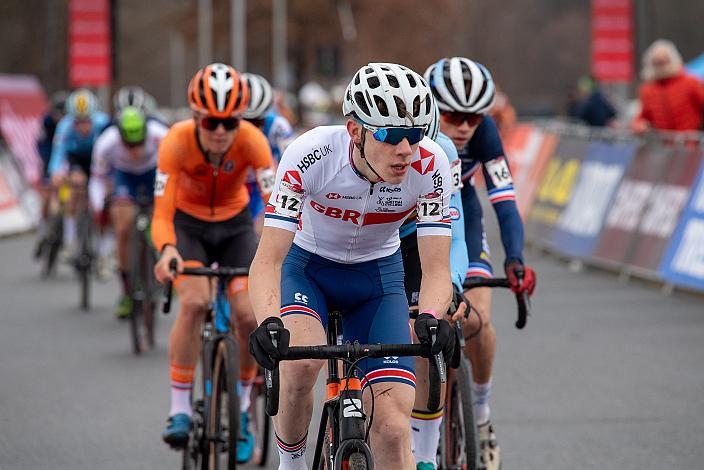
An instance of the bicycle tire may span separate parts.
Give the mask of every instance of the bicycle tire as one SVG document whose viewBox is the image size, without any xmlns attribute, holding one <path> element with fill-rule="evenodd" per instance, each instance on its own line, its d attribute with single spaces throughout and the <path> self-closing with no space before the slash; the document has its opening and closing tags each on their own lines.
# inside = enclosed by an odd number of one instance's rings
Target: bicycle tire
<svg viewBox="0 0 704 470">
<path fill-rule="evenodd" d="M 130 255 L 130 273 L 129 286 L 130 290 L 129 295 L 131 299 L 132 307 L 129 317 L 131 344 L 134 354 L 140 355 L 143 350 L 143 335 L 141 330 L 143 322 L 143 302 L 144 298 L 143 291 L 142 268 L 143 263 L 142 259 L 141 241 L 139 237 L 139 233 L 136 229 L 133 233 Z"/>
<path fill-rule="evenodd" d="M 78 225 L 79 229 L 80 241 L 79 245 L 80 249 L 76 263 L 80 284 L 80 308 L 85 311 L 90 310 L 90 297 L 91 281 L 90 277 L 93 253 L 92 252 L 92 232 L 90 214 L 85 210 L 81 215 Z"/>
<path fill-rule="evenodd" d="M 81 269 L 80 274 L 80 282 L 81 286 L 80 293 L 80 306 L 83 311 L 90 311 L 90 290 L 91 286 L 90 277 L 90 273 L 88 269 Z"/>
<path fill-rule="evenodd" d="M 364 441 L 358 440 L 343 441 L 336 453 L 333 470 L 374 470 L 374 465 L 371 451 Z"/>
<path fill-rule="evenodd" d="M 46 238 L 43 242 L 42 254 L 44 255 L 44 263 L 42 269 L 41 276 L 45 279 L 49 277 L 54 273 L 57 259 L 62 244 L 63 232 L 63 216 L 60 214 L 54 214 L 50 220 Z"/>
<path fill-rule="evenodd" d="M 156 342 L 156 327 L 158 319 L 157 311 L 158 285 L 152 269 L 157 262 L 155 252 L 146 239 L 146 233 L 144 243 L 145 248 L 144 267 L 144 272 L 146 281 L 145 288 L 145 294 L 146 302 L 144 306 L 144 317 L 147 340 L 147 344 L 150 349 L 154 349 Z"/>
<path fill-rule="evenodd" d="M 367 460 L 365 455 L 359 452 L 355 452 L 349 456 L 348 461 L 347 470 L 368 470 Z"/>
<path fill-rule="evenodd" d="M 206 415 L 208 420 L 206 434 L 208 438 L 208 470 L 218 470 L 222 469 L 233 470 L 237 469 L 237 460 L 236 451 L 239 432 L 240 407 L 237 391 L 237 384 L 239 380 L 239 354 L 234 341 L 231 337 L 223 337 L 217 344 L 213 361 L 212 390 L 212 395 Z M 221 465 L 222 449 L 223 443 L 225 447 L 226 462 L 225 466 Z M 225 424 L 227 428 L 227 438 L 223 438 Z"/>
<path fill-rule="evenodd" d="M 468 360 L 463 356 L 460 362 L 460 366 L 453 375 L 453 379 L 449 385 L 446 400 L 446 410 L 441 428 L 442 437 L 441 442 L 441 469 L 456 469 L 477 470 L 478 452 L 477 430 L 473 412 L 471 381 L 471 366 Z"/>
<path fill-rule="evenodd" d="M 156 282 L 151 280 L 150 269 L 152 259 L 151 252 L 143 233 L 137 230 L 134 234 L 131 256 L 130 268 L 130 295 L 132 303 L 132 309 L 129 317 L 130 329 L 133 351 L 137 356 L 155 346 L 155 327 L 156 317 L 155 313 L 156 305 L 152 292 L 153 286 Z"/>
<path fill-rule="evenodd" d="M 254 461 L 258 466 L 263 467 L 267 465 L 269 448 L 271 419 L 266 413 L 265 404 L 266 399 L 264 389 L 264 377 L 261 373 L 255 378 L 255 383 L 252 389 L 250 414 L 252 419 L 251 420 L 255 428 L 255 436 L 256 442 L 255 446 Z"/>
</svg>

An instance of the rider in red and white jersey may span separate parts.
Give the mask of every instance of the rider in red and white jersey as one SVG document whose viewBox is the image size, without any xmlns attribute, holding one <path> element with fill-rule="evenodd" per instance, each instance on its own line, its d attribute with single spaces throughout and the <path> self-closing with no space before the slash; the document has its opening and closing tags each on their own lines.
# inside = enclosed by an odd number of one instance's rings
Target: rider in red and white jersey
<svg viewBox="0 0 704 470">
<path fill-rule="evenodd" d="M 433 116 L 433 102 L 428 86 L 420 75 L 398 64 L 374 63 L 361 67 L 346 90 L 343 112 L 348 118 L 345 126 L 320 127 L 307 132 L 287 147 L 279 166 L 273 192 L 266 207 L 264 228 L 257 253 L 250 269 L 250 297 L 260 326 L 250 335 L 250 351 L 262 366 L 271 369 L 289 345 L 324 344 L 328 310 L 341 310 L 344 339 L 364 343 L 409 343 L 411 339 L 400 249 L 399 228 L 407 217 L 417 210 L 419 252 L 424 274 L 419 296 L 420 312 L 414 326 L 421 343 L 430 344 L 427 323 L 446 311 L 450 301 L 451 280 L 449 262 L 451 231 L 449 204 L 452 188 L 449 162 L 441 147 L 423 135 Z M 360 361 L 364 400 L 369 403 L 372 385 L 375 393 L 375 416 L 369 433 L 377 469 L 415 469 L 410 443 L 410 418 L 415 395 L 414 358 L 389 357 Z M 303 456 L 312 409 L 313 389 L 322 361 L 292 361 L 281 365 L 281 400 L 279 413 L 274 419 L 280 458 L 279 470 L 298 470 L 306 468 Z M 449 358 L 454 348 L 454 333 L 448 323 L 440 319 L 434 353 L 441 351 Z M 269 334 L 270 328 L 278 330 L 280 339 L 275 347 Z"/>
<path fill-rule="evenodd" d="M 327 126 L 316 128 L 304 134 L 291 145 L 291 153 L 298 158 L 283 159 L 277 172 L 276 199 L 272 198 L 266 208 L 265 225 L 295 231 L 294 244 L 312 253 L 343 263 L 358 263 L 393 254 L 400 246 L 398 231 L 403 222 L 415 209 L 419 208 L 418 236 L 449 234 L 450 226 L 448 203 L 452 188 L 450 180 L 442 175 L 449 170 L 449 163 L 441 148 L 429 138 L 423 138 L 411 161 L 411 168 L 406 178 L 396 185 L 383 182 L 371 182 L 364 178 L 352 159 L 353 145 L 345 126 Z"/>
</svg>

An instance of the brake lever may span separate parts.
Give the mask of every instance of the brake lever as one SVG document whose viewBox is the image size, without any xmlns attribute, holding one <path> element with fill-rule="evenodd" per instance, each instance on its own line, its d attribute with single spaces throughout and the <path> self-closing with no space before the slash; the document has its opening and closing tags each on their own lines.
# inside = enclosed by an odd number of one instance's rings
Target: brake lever
<svg viewBox="0 0 704 470">
<path fill-rule="evenodd" d="M 173 281 L 170 280 L 166 282 L 163 298 L 162 313 L 166 314 L 170 313 L 172 298 Z M 169 263 L 169 269 L 174 277 L 176 276 L 178 263 L 176 258 L 172 258 Z"/>
<path fill-rule="evenodd" d="M 440 376 L 440 383 L 446 383 L 447 374 L 446 373 L 445 363 L 444 356 L 442 351 L 441 351 L 433 356 Z M 429 331 L 431 335 L 431 350 L 437 339 L 437 326 L 430 326 Z"/>
</svg>

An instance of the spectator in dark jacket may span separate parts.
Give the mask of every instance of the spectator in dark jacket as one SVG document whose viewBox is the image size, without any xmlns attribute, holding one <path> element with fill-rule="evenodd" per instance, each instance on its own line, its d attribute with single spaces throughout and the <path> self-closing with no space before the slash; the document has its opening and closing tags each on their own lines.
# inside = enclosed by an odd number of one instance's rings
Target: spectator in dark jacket
<svg viewBox="0 0 704 470">
<path fill-rule="evenodd" d="M 594 79 L 587 77 L 583 77 L 579 80 L 578 87 L 578 94 L 581 98 L 575 105 L 573 111 L 573 117 L 577 118 L 584 122 L 590 126 L 604 127 L 610 125 L 616 115 L 615 109 L 608 100 Z"/>
<path fill-rule="evenodd" d="M 701 130 L 704 122 L 704 84 L 696 78 L 686 74 L 682 62 L 682 58 L 674 44 L 670 41 L 660 39 L 654 42 L 645 52 L 643 58 L 642 78 L 644 82 L 640 89 L 641 112 L 631 125 L 635 132 L 644 132 L 651 128 L 660 130 L 691 131 Z"/>
</svg>

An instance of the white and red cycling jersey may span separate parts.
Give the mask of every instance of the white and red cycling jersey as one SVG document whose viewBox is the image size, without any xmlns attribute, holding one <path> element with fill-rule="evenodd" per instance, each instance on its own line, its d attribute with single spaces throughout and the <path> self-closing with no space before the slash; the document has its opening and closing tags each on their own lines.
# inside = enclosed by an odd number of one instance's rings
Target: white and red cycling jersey
<svg viewBox="0 0 704 470">
<path fill-rule="evenodd" d="M 266 208 L 264 225 L 296 232 L 294 243 L 305 250 L 331 260 L 343 263 L 358 263 L 388 256 L 397 251 L 400 245 L 398 229 L 413 212 L 417 211 L 417 236 L 451 236 L 451 221 L 449 213 L 449 202 L 452 191 L 451 174 L 448 159 L 439 145 L 427 137 L 423 139 L 413 157 L 406 177 L 401 184 L 393 185 L 384 182 L 370 183 L 356 168 L 352 159 L 352 142 L 345 126 L 326 126 L 316 128 L 302 135 L 286 148 L 278 168 L 274 190 Z"/>
</svg>

